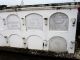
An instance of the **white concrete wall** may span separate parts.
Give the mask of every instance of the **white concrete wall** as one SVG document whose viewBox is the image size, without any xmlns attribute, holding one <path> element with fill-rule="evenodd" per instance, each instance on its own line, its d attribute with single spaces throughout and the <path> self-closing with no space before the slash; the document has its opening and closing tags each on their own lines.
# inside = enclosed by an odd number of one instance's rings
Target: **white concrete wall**
<svg viewBox="0 0 80 60">
<path fill-rule="evenodd" d="M 18 16 L 21 23 L 20 22 L 21 28 L 17 30 L 12 30 L 8 29 L 8 28 L 7 24 L 5 26 L 3 30 L 0 30 L 0 34 L 4 36 L 4 37 L 7 36 L 6 40 L 8 41 L 8 46 L 12 47 L 21 48 L 26 48 L 24 47 L 28 48 L 27 47 L 31 49 L 36 49 L 45 50 L 43 49 L 48 50 L 49 48 L 49 44 L 48 44 L 50 39 L 53 37 L 58 36 L 62 37 L 66 40 L 67 44 L 67 51 L 70 53 L 74 53 L 75 46 L 75 42 L 76 28 L 76 24 L 73 28 L 73 23 L 74 19 L 75 19 L 77 23 L 77 9 L 62 9 L 64 10 L 60 9 L 62 10 L 40 10 L 30 11 L 26 11 L 12 12 L 4 12 L 0 13 L 0 17 L 3 18 L 1 20 L 5 19 L 5 23 L 7 23 L 7 19 L 7 17 L 11 14 L 13 14 L 14 16 L 14 14 Z M 67 31 L 50 31 L 49 28 L 49 23 L 46 27 L 44 18 L 48 18 L 48 22 L 49 20 L 51 15 L 57 12 L 61 12 L 64 13 L 68 16 L 69 20 L 69 27 Z M 40 14 L 43 18 L 43 30 L 39 30 L 35 29 L 28 30 L 26 27 L 26 22 L 25 24 L 26 18 L 25 18 L 28 14 L 32 14 L 30 13 L 35 13 Z M 42 45 L 44 41 L 45 39 L 47 42 L 47 46 L 45 46 L 45 49 Z M 0 40 L 1 44 L 3 42 L 6 43 L 4 41 Z M 38 40 L 39 38 L 39 41 L 36 42 L 36 40 Z M 27 45 L 24 45 L 24 41 L 26 44 Z M 13 18 L 10 19 L 14 20 L 16 18 L 11 19 Z M 23 39 L 24 37 L 25 39 L 26 40 Z M 7 44 L 2 44 L 5 45 Z M 12 26 L 14 26 L 13 24 Z M 10 37 L 11 35 L 11 39 Z"/>
</svg>

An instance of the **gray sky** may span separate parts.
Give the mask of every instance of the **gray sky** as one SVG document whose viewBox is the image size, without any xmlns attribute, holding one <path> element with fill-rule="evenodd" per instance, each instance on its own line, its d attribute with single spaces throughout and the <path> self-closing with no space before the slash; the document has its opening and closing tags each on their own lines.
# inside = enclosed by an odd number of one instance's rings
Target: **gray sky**
<svg viewBox="0 0 80 60">
<path fill-rule="evenodd" d="M 56 3 L 63 2 L 61 3 L 68 2 L 74 2 L 75 1 L 80 2 L 80 0 L 22 0 L 24 1 L 24 5 L 28 5 L 37 4 L 41 4 L 52 3 Z M 21 0 L 0 0 L 0 5 L 20 5 L 21 4 Z"/>
</svg>

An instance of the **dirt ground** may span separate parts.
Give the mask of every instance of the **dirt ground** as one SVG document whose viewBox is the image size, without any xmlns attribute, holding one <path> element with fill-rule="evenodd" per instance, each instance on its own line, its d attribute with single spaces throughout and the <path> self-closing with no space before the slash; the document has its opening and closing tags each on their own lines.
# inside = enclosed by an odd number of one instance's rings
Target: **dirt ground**
<svg viewBox="0 0 80 60">
<path fill-rule="evenodd" d="M 48 57 L 38 56 L 30 55 L 19 53 L 10 52 L 4 51 L 0 51 L 0 60 L 66 60 L 64 59 L 69 60 L 76 60 L 74 59 L 70 59 L 64 58 L 60 58 Z"/>
</svg>

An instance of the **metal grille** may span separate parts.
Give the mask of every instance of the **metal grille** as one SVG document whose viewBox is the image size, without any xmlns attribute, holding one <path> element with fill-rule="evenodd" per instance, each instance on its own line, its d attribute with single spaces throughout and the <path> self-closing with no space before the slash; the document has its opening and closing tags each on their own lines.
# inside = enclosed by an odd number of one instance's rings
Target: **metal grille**
<svg viewBox="0 0 80 60">
<path fill-rule="evenodd" d="M 58 13 L 54 13 L 50 18 L 49 23 L 49 29 L 52 30 L 65 31 L 69 30 L 68 29 L 69 20 L 67 15 L 63 13 L 59 12 L 56 12 Z"/>
</svg>

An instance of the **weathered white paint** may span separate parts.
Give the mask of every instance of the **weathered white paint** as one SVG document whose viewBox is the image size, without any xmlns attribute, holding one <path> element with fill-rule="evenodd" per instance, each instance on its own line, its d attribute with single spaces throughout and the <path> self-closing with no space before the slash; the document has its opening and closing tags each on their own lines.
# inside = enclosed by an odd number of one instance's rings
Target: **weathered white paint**
<svg viewBox="0 0 80 60">
<path fill-rule="evenodd" d="M 33 49 L 42 50 L 43 48 L 43 43 L 41 42 L 43 42 L 42 38 L 36 35 L 32 35 L 34 36 L 29 36 L 27 40 L 28 47 L 29 49 Z"/>
<path fill-rule="evenodd" d="M 26 47 L 28 47 L 30 49 L 37 49 L 44 50 L 46 47 L 46 50 L 49 50 L 49 42 L 51 38 L 57 36 L 61 37 L 65 39 L 67 43 L 67 51 L 70 53 L 74 53 L 75 46 L 73 45 L 76 45 L 71 43 L 71 42 L 75 42 L 76 28 L 76 23 L 74 27 L 73 25 L 73 21 L 74 23 L 75 19 L 77 23 L 77 9 L 62 9 L 60 10 L 41 10 L 27 11 L 12 12 L 7 12 L 3 13 L 5 12 L 0 13 L 0 16 L 5 19 L 6 19 L 8 15 L 13 14 L 18 15 L 18 16 L 20 19 L 21 25 L 21 29 L 17 30 L 4 29 L 6 30 L 4 31 L 5 30 L 0 31 L 1 34 L 8 37 L 9 40 L 10 42 L 11 40 L 10 46 L 13 47 L 21 48 L 24 47 L 22 36 L 23 37 L 26 39 Z M 59 31 L 49 30 L 49 22 L 50 16 L 53 16 L 51 15 L 57 12 L 60 12 L 66 14 L 68 16 L 69 20 L 68 30 L 64 31 L 63 29 L 63 31 Z M 29 29 L 25 28 L 28 26 L 26 26 L 27 22 L 26 24 L 27 18 L 26 20 L 27 17 L 26 16 L 30 14 L 35 13 L 40 15 L 44 18 L 46 18 L 49 20 L 45 21 L 43 18 L 43 28 L 42 26 L 43 30 L 35 29 Z M 47 41 L 45 44 L 47 43 L 47 47 L 46 45 L 43 49 L 43 45 L 42 45 L 45 39 L 46 42 Z M 9 37 L 9 36 L 13 34 L 17 34 L 15 35 L 10 38 Z M 7 28 L 7 25 L 4 26 Z M 30 20 L 32 18 L 31 16 Z M 17 36 L 18 35 L 20 36 Z M 40 37 L 37 37 L 38 36 Z"/>
<path fill-rule="evenodd" d="M 21 37 L 17 35 L 14 34 L 9 36 L 9 41 L 10 47 L 23 48 L 24 47 L 24 43 Z"/>
<path fill-rule="evenodd" d="M 20 20 L 18 16 L 14 14 L 10 14 L 7 18 L 7 25 L 8 29 L 13 30 L 21 29 L 20 28 L 20 21 L 18 20 Z"/>
<path fill-rule="evenodd" d="M 5 39 L 3 35 L 0 34 L 0 46 L 7 46 L 7 39 Z"/>
<path fill-rule="evenodd" d="M 60 52 L 66 52 L 67 50 L 67 43 L 65 39 L 61 37 L 57 36 L 52 37 L 49 41 L 49 51 Z"/>
<path fill-rule="evenodd" d="M 2 18 L 0 16 L 0 30 L 4 30 L 5 26 L 4 28 L 4 22 Z"/>
<path fill-rule="evenodd" d="M 32 13 L 26 16 L 26 26 L 27 30 L 33 30 L 34 29 L 43 30 L 43 17 L 41 15 L 34 13 Z"/>
<path fill-rule="evenodd" d="M 67 31 L 68 29 L 69 23 L 69 19 L 67 15 L 63 13 L 59 12 L 55 13 L 50 17 L 49 22 L 49 30 L 53 31 L 51 30 L 55 31 L 53 30 L 58 31 Z"/>
</svg>

